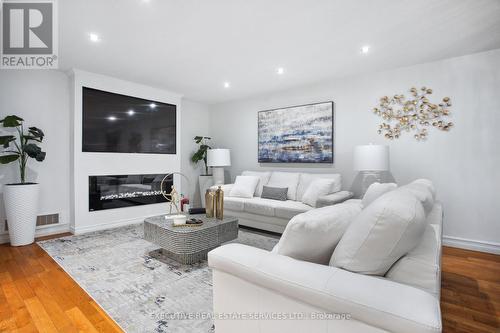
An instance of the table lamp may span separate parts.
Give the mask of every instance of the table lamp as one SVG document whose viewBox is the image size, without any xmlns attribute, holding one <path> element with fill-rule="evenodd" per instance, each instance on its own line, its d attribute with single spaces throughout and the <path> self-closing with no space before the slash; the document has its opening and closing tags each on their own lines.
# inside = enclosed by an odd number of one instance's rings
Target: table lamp
<svg viewBox="0 0 500 333">
<path fill-rule="evenodd" d="M 370 144 L 368 145 L 355 146 L 353 155 L 354 159 L 354 169 L 359 171 L 352 184 L 351 190 L 356 198 L 362 198 L 370 185 L 376 182 L 383 183 L 396 182 L 390 171 L 389 163 L 389 147 L 385 145 L 376 145 Z"/>
<path fill-rule="evenodd" d="M 224 184 L 224 166 L 231 166 L 230 155 L 230 149 L 209 149 L 207 152 L 207 165 L 212 167 L 213 181 L 214 179 L 214 185 L 220 185 Z"/>
</svg>

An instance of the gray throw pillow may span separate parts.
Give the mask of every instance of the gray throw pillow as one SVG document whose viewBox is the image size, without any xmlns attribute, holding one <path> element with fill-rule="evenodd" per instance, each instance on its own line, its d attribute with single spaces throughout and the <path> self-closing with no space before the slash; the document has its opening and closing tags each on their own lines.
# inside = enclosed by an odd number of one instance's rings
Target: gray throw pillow
<svg viewBox="0 0 500 333">
<path fill-rule="evenodd" d="M 263 188 L 261 198 L 271 199 L 275 200 L 286 201 L 287 199 L 288 188 L 281 188 L 275 187 L 263 186 Z"/>
</svg>

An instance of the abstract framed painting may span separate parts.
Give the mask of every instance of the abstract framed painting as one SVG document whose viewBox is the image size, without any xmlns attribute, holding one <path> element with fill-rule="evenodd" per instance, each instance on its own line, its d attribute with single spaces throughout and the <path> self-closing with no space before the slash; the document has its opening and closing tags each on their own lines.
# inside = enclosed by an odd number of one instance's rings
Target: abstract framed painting
<svg viewBox="0 0 500 333">
<path fill-rule="evenodd" d="M 333 163 L 334 153 L 334 102 L 325 102 L 295 106 L 258 112 L 258 163 Z"/>
</svg>

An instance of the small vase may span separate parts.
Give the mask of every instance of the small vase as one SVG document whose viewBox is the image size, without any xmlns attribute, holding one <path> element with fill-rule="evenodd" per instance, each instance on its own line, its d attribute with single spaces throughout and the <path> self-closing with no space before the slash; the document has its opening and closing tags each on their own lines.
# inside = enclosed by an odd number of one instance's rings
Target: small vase
<svg viewBox="0 0 500 333">
<path fill-rule="evenodd" d="M 4 186 L 4 200 L 10 240 L 10 244 L 13 246 L 20 246 L 30 244 L 34 242 L 35 233 L 38 210 L 39 184 L 32 183 L 30 184 L 9 184 Z"/>
<path fill-rule="evenodd" d="M 221 187 L 222 186 L 219 186 L 215 193 L 215 204 L 216 218 L 220 220 L 224 219 L 223 218 L 224 212 L 224 192 Z"/>
<path fill-rule="evenodd" d="M 215 198 L 215 194 L 212 190 L 208 189 L 207 189 L 205 194 L 206 212 L 206 217 L 209 218 L 213 218 L 215 214 L 215 205 L 216 203 Z"/>
</svg>

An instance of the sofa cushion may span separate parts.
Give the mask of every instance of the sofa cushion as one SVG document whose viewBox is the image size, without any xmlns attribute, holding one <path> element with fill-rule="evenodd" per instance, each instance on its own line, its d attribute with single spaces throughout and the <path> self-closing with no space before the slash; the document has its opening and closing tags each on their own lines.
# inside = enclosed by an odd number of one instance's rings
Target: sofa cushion
<svg viewBox="0 0 500 333">
<path fill-rule="evenodd" d="M 278 188 L 274 187 L 264 186 L 262 192 L 261 198 L 276 200 L 281 201 L 285 201 L 287 200 L 287 196 L 288 188 Z"/>
<path fill-rule="evenodd" d="M 282 203 L 279 201 L 268 199 L 258 198 L 254 198 L 251 200 L 246 200 L 244 207 L 244 211 L 250 213 L 259 215 L 270 216 L 275 216 L 275 208 L 277 204 Z"/>
<path fill-rule="evenodd" d="M 298 215 L 291 219 L 273 252 L 300 260 L 308 261 L 319 264 L 328 264 L 334 250 L 349 224 L 352 220 L 361 210 L 361 206 L 354 204 L 337 204 L 337 205 L 314 209 Z"/>
<path fill-rule="evenodd" d="M 397 188 L 397 184 L 393 183 L 381 183 L 375 182 L 369 186 L 362 199 L 362 201 L 363 207 L 367 207 L 370 203 L 376 200 L 376 199 L 384 194 Z"/>
<path fill-rule="evenodd" d="M 275 216 L 287 219 L 290 219 L 297 215 L 313 209 L 313 208 L 299 201 L 288 200 L 284 202 L 280 202 L 278 206 L 277 204 L 275 207 Z"/>
<path fill-rule="evenodd" d="M 234 211 L 243 212 L 244 210 L 244 205 L 246 201 L 250 200 L 250 199 L 234 197 L 224 197 L 224 209 L 231 210 L 229 211 Z"/>
<path fill-rule="evenodd" d="M 331 193 L 331 190 L 335 180 L 331 179 L 319 178 L 313 180 L 309 185 L 302 197 L 302 202 L 312 207 L 316 207 L 318 198 L 322 196 L 325 196 Z"/>
<path fill-rule="evenodd" d="M 425 213 L 421 203 L 412 193 L 403 189 L 397 189 L 383 195 L 361 211 L 352 222 L 336 248 L 330 261 L 330 265 L 359 273 L 377 275 L 384 275 L 395 262 L 418 245 L 426 226 Z"/>
<path fill-rule="evenodd" d="M 433 182 L 428 179 L 418 179 L 413 182 L 414 183 L 416 183 L 424 185 L 431 191 L 434 201 L 436 198 L 436 190 L 433 184 Z"/>
<path fill-rule="evenodd" d="M 414 249 L 397 261 L 386 274 L 386 278 L 391 280 L 397 282 L 417 287 L 427 291 L 439 297 L 440 273 L 440 250 L 441 246 L 440 225 L 428 224 L 419 245 Z"/>
<path fill-rule="evenodd" d="M 255 176 L 237 176 L 234 184 L 231 189 L 230 196 L 233 197 L 252 198 L 260 178 Z"/>
<path fill-rule="evenodd" d="M 401 187 L 409 191 L 418 198 L 421 202 L 425 210 L 426 216 L 430 213 L 434 206 L 434 198 L 433 193 L 429 185 L 418 181 L 415 181 L 411 183 Z"/>
<path fill-rule="evenodd" d="M 243 171 L 242 174 L 244 176 L 254 176 L 259 177 L 259 182 L 257 186 L 255 191 L 254 196 L 259 197 L 261 196 L 263 188 L 263 186 L 267 184 L 271 175 L 271 172 L 267 171 L 259 172 L 261 171 Z"/>
<path fill-rule="evenodd" d="M 331 193 L 337 192 L 341 190 L 341 174 L 321 174 L 301 173 L 300 176 L 299 183 L 297 189 L 297 200 L 302 202 L 302 197 L 305 192 L 310 184 L 314 179 L 322 178 L 327 179 L 333 179 L 334 183 L 332 186 Z"/>
<path fill-rule="evenodd" d="M 287 198 L 291 200 L 297 200 L 297 187 L 299 182 L 299 178 L 300 174 L 298 173 L 284 172 L 272 172 L 271 176 L 267 185 L 268 186 L 273 187 L 284 188 L 288 188 Z"/>
</svg>

